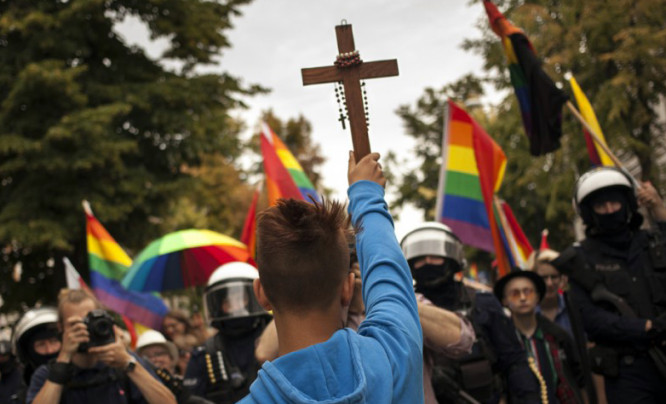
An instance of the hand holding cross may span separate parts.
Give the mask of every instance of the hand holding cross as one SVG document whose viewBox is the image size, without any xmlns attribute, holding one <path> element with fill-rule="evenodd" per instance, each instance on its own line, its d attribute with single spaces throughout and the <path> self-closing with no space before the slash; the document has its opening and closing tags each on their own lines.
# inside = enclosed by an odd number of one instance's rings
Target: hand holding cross
<svg viewBox="0 0 666 404">
<path fill-rule="evenodd" d="M 345 24 L 336 26 L 336 33 L 339 55 L 335 65 L 330 66 L 302 69 L 303 85 L 339 82 L 343 83 L 346 102 L 352 135 L 352 139 L 356 161 L 360 161 L 364 156 L 370 153 L 370 147 L 363 103 L 360 80 L 380 77 L 397 76 L 398 72 L 397 59 L 371 62 L 361 62 L 355 47 L 351 25 Z"/>
</svg>

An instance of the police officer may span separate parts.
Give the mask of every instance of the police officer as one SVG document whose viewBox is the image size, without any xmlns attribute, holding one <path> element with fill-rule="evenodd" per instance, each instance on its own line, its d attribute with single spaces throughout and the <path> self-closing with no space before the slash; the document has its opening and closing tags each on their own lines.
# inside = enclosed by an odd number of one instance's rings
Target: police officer
<svg viewBox="0 0 666 404">
<path fill-rule="evenodd" d="M 29 310 L 22 315 L 14 326 L 12 337 L 12 351 L 23 367 L 23 379 L 18 395 L 18 402 L 24 402 L 27 389 L 32 375 L 37 368 L 57 356 L 61 347 L 58 331 L 57 320 L 57 311 L 54 307 L 42 306 L 42 307 Z"/>
<path fill-rule="evenodd" d="M 570 277 L 572 298 L 581 315 L 588 338 L 597 345 L 589 351 L 593 370 L 604 375 L 608 403 L 661 403 L 666 395 L 666 356 L 663 351 L 666 331 L 666 251 L 663 232 L 666 228 L 666 223 L 658 221 L 654 231 L 641 230 L 642 217 L 638 211 L 638 200 L 647 201 L 647 207 L 662 221 L 663 203 L 650 183 L 644 183 L 637 191 L 634 180 L 617 168 L 604 167 L 591 170 L 580 177 L 576 184 L 573 201 L 575 208 L 586 226 L 586 238 L 565 250 L 552 264 Z"/>
<path fill-rule="evenodd" d="M 11 350 L 11 344 L 8 338 L 0 336 L 0 403 L 11 403 L 18 402 L 18 394 L 22 385 L 20 368 L 16 359 Z"/>
<path fill-rule="evenodd" d="M 255 341 L 259 336 L 271 317 L 259 304 L 254 295 L 252 282 L 259 277 L 256 268 L 246 263 L 236 262 L 223 265 L 214 271 L 210 278 L 204 295 L 206 315 L 212 326 L 218 330 L 217 334 L 207 340 L 204 345 L 195 349 L 187 366 L 184 383 L 192 393 L 218 403 L 234 403 L 248 394 L 250 385 L 254 380 L 260 367 L 254 356 Z"/>
<path fill-rule="evenodd" d="M 432 382 L 438 403 L 474 402 L 468 398 L 485 403 L 497 403 L 502 396 L 507 396 L 510 403 L 540 403 L 540 389 L 536 376 L 528 365 L 526 353 L 519 342 L 513 325 L 494 296 L 489 293 L 475 293 L 453 277 L 464 268 L 463 245 L 450 228 L 440 223 L 429 222 L 421 225 L 404 236 L 401 245 L 412 272 L 416 292 L 423 295 L 438 307 L 457 312 L 469 319 L 473 325 L 476 336 L 471 354 L 456 359 L 426 351 L 426 356 L 433 359 Z M 424 327 L 424 339 L 433 339 Z"/>
</svg>

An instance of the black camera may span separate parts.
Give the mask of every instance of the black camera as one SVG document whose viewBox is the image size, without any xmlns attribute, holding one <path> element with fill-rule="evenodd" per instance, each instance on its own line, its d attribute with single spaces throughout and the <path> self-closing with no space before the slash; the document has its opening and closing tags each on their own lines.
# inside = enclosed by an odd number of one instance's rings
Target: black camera
<svg viewBox="0 0 666 404">
<path fill-rule="evenodd" d="M 87 352 L 90 347 L 102 346 L 110 344 L 116 341 L 114 326 L 114 320 L 106 311 L 99 309 L 95 309 L 88 313 L 83 321 L 88 330 L 89 336 L 89 342 L 80 344 L 78 348 L 78 352 Z"/>
</svg>

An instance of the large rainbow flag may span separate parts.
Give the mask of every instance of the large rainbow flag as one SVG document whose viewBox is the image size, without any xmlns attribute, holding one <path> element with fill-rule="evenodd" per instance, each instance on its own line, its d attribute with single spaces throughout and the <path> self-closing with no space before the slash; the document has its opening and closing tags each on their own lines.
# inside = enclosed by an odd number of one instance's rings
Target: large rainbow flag
<svg viewBox="0 0 666 404">
<path fill-rule="evenodd" d="M 155 329 L 161 329 L 162 320 L 168 309 L 161 299 L 148 293 L 129 291 L 122 286 L 121 281 L 133 262 L 130 258 L 96 218 L 89 207 L 84 204 L 86 215 L 87 246 L 88 251 L 91 286 L 98 299 L 109 308 L 130 319 L 145 326 Z"/>
<path fill-rule="evenodd" d="M 292 198 L 308 201 L 312 198 L 318 202 L 319 198 L 313 185 L 306 175 L 301 166 L 285 145 L 266 123 L 262 122 L 261 148 L 264 161 L 264 169 L 266 177 L 266 184 L 268 195 L 269 205 L 274 206 L 279 198 Z"/>
<path fill-rule="evenodd" d="M 449 226 L 465 244 L 491 252 L 495 252 L 497 258 L 500 276 L 510 271 L 510 263 L 506 253 L 500 227 L 497 222 L 493 199 L 494 193 L 500 188 L 506 164 L 506 158 L 504 152 L 492 139 L 465 111 L 449 100 L 445 116 L 446 122 L 442 148 L 444 159 L 439 184 L 436 212 L 436 219 Z"/>
<path fill-rule="evenodd" d="M 596 133 L 605 146 L 606 140 L 599 124 L 595 113 L 588 99 L 582 91 L 574 77 L 573 76 L 569 79 L 579 111 L 587 123 Z M 609 156 L 584 127 L 583 130 L 590 160 L 593 166 L 614 166 L 613 162 Z"/>
<path fill-rule="evenodd" d="M 490 0 L 484 0 L 484 4 L 492 29 L 502 40 L 506 56 L 508 60 L 511 82 L 517 97 L 525 130 L 529 141 L 531 154 L 537 156 L 552 152 L 560 147 L 561 127 L 561 110 L 568 97 L 559 89 L 555 85 L 548 75 L 541 69 L 541 64 L 530 41 L 520 29 L 512 25 Z"/>
</svg>

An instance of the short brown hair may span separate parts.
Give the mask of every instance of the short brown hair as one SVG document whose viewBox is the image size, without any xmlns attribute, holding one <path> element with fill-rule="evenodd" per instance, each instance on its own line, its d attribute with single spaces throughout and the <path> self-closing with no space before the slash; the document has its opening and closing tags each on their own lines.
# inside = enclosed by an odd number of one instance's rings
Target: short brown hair
<svg viewBox="0 0 666 404">
<path fill-rule="evenodd" d="M 257 232 L 257 261 L 260 280 L 267 297 L 276 310 L 283 308 L 293 311 L 305 312 L 311 309 L 325 309 L 332 303 L 338 289 L 349 272 L 349 248 L 347 242 L 350 232 L 349 219 L 345 210 L 345 205 L 337 201 L 326 200 L 312 203 L 293 199 L 279 199 L 276 206 L 271 207 L 262 212 L 258 219 Z"/>
<path fill-rule="evenodd" d="M 78 304 L 88 299 L 94 302 L 96 308 L 102 308 L 101 304 L 96 297 L 84 289 L 68 289 L 64 288 L 60 290 L 58 297 L 58 304 L 57 308 L 58 314 L 58 321 L 61 325 L 63 321 L 63 308 L 65 304 Z"/>
</svg>

